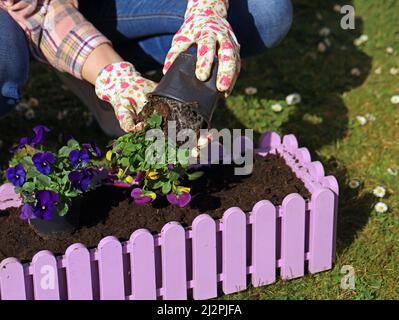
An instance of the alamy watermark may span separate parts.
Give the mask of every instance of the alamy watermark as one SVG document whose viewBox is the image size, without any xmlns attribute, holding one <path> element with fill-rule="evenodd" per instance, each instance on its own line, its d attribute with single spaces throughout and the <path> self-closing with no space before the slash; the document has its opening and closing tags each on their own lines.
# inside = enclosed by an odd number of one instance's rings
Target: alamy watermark
<svg viewBox="0 0 399 320">
<path fill-rule="evenodd" d="M 166 136 L 163 130 L 159 129 L 152 129 L 147 131 L 144 139 L 154 141 L 147 149 L 145 155 L 145 161 L 150 164 L 171 163 L 189 163 L 193 165 L 203 165 L 219 163 L 226 164 L 236 164 L 234 175 L 247 175 L 251 173 L 253 169 L 254 150 L 253 145 L 253 130 L 249 129 L 224 129 L 220 130 L 214 129 L 201 129 L 198 135 L 193 129 L 185 129 L 177 131 L 175 121 L 168 121 L 168 128 Z"/>
<path fill-rule="evenodd" d="M 354 30 L 355 28 L 355 8 L 351 5 L 345 5 L 341 7 L 340 12 L 344 15 L 341 19 L 340 25 L 342 29 L 347 30 Z"/>
<path fill-rule="evenodd" d="M 354 290 L 355 288 L 355 282 L 356 278 L 355 273 L 355 269 L 350 265 L 345 265 L 341 267 L 340 273 L 345 275 L 341 278 L 341 282 L 340 285 L 342 289 L 346 290 L 351 289 L 349 290 Z"/>
</svg>

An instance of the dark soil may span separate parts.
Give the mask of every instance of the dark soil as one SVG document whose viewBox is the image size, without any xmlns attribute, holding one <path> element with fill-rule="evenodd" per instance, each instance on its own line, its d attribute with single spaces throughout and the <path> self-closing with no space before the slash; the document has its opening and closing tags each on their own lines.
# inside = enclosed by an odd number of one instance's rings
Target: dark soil
<svg viewBox="0 0 399 320">
<path fill-rule="evenodd" d="M 166 136 L 168 131 L 168 121 L 176 121 L 176 130 L 177 134 L 180 130 L 187 129 L 191 129 L 195 131 L 198 135 L 200 130 L 205 126 L 205 122 L 203 118 L 193 110 L 197 108 L 197 103 L 182 103 L 176 100 L 164 97 L 156 96 L 150 96 L 148 101 L 142 112 L 142 119 L 144 120 L 153 114 L 155 110 L 164 120 L 163 130 Z"/>
<path fill-rule="evenodd" d="M 192 189 L 193 199 L 189 206 L 182 209 L 177 207 L 168 205 L 164 199 L 160 197 L 152 205 L 138 206 L 131 201 L 128 190 L 105 187 L 98 189 L 90 194 L 83 200 L 81 220 L 83 227 L 71 234 L 65 234 L 56 239 L 46 240 L 39 237 L 25 221 L 20 220 L 18 210 L 11 210 L 0 213 L 0 261 L 7 257 L 16 257 L 22 260 L 31 259 L 36 252 L 46 249 L 58 254 L 63 254 L 68 246 L 77 242 L 82 243 L 89 247 L 95 247 L 103 237 L 113 235 L 122 240 L 128 239 L 133 231 L 140 228 L 146 228 L 157 234 L 167 222 L 177 221 L 186 226 L 190 226 L 195 217 L 205 212 L 215 218 L 221 218 L 223 214 L 228 208 L 236 206 L 247 212 L 251 211 L 254 205 L 259 201 L 264 199 L 269 200 L 276 205 L 281 204 L 285 196 L 291 193 L 299 193 L 305 198 L 309 198 L 310 194 L 303 184 L 279 156 L 269 155 L 264 158 L 259 156 L 255 157 L 254 172 L 248 176 L 235 176 L 233 165 L 216 165 L 204 168 L 205 175 L 192 183 Z"/>
</svg>

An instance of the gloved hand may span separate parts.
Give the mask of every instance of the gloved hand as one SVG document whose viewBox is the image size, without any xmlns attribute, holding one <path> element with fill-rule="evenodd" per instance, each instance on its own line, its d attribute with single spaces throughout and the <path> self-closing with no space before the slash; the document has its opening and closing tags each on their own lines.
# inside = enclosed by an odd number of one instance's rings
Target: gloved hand
<svg viewBox="0 0 399 320">
<path fill-rule="evenodd" d="M 217 87 L 219 91 L 229 94 L 233 88 L 241 67 L 240 58 L 240 46 L 229 23 L 226 19 L 228 6 L 228 0 L 188 0 L 188 5 L 183 25 L 176 34 L 173 39 L 171 48 L 166 58 L 163 72 L 166 73 L 179 54 L 189 49 L 193 44 L 197 43 L 197 58 L 196 75 L 199 80 L 205 81 L 209 78 L 216 51 L 217 50 L 219 65 L 217 76 Z"/>
<path fill-rule="evenodd" d="M 96 80 L 95 86 L 96 94 L 101 100 L 109 102 L 113 107 L 117 118 L 123 131 L 130 132 L 140 130 L 145 127 L 145 123 L 138 120 L 138 115 L 142 110 L 147 101 L 147 94 L 153 91 L 157 84 L 152 81 L 142 77 L 140 73 L 136 71 L 133 65 L 128 62 L 118 62 L 106 66 L 100 73 Z"/>
</svg>

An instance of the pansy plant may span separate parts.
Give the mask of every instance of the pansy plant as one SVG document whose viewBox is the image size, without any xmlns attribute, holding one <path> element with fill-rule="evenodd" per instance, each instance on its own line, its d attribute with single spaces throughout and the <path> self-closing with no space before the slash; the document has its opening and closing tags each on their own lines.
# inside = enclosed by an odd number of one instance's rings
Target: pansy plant
<svg viewBox="0 0 399 320">
<path fill-rule="evenodd" d="M 164 144 L 160 153 L 163 155 L 162 160 L 158 161 L 148 161 L 148 153 L 155 144 L 156 138 L 146 139 L 146 134 L 148 130 L 157 129 L 161 129 L 163 120 L 155 111 L 147 122 L 146 129 L 125 134 L 116 140 L 110 145 L 110 149 L 106 155 L 109 165 L 109 170 L 114 185 L 123 187 L 132 188 L 131 196 L 136 204 L 143 205 L 154 201 L 158 195 L 166 196 L 166 199 L 173 205 L 184 207 L 191 201 L 190 188 L 181 186 L 182 181 L 194 180 L 202 176 L 203 172 L 197 171 L 193 171 L 190 167 L 190 150 L 173 147 L 173 142 Z M 166 159 L 179 159 L 170 162 Z"/>
<path fill-rule="evenodd" d="M 15 191 L 20 194 L 23 200 L 20 217 L 24 219 L 36 218 L 50 220 L 54 214 L 64 215 L 68 213 L 72 200 L 99 185 L 100 162 L 102 155 L 97 145 L 93 143 L 80 145 L 77 141 L 71 138 L 55 153 L 45 150 L 41 144 L 50 130 L 44 126 L 38 126 L 33 129 L 34 133 L 33 138 L 24 137 L 9 151 L 14 154 L 5 173 L 6 178 L 15 186 Z"/>
</svg>

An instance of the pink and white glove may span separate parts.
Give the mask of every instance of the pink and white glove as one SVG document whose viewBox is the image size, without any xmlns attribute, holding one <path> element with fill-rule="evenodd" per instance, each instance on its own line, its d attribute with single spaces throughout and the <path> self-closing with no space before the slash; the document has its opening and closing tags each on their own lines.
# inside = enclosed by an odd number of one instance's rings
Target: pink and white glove
<svg viewBox="0 0 399 320">
<path fill-rule="evenodd" d="M 185 20 L 182 26 L 176 34 L 173 39 L 171 48 L 166 58 L 163 72 L 166 73 L 179 54 L 188 50 L 193 44 L 197 44 L 197 58 L 196 75 L 199 80 L 205 81 L 209 78 L 216 51 L 218 55 L 219 64 L 217 76 L 217 87 L 219 91 L 230 93 L 233 88 L 241 67 L 240 58 L 240 46 L 228 21 L 226 20 L 228 7 L 228 0 L 188 0 L 188 6 L 185 15 Z"/>
<path fill-rule="evenodd" d="M 100 73 L 96 80 L 95 86 L 96 94 L 101 100 L 109 102 L 113 107 L 117 118 L 123 131 L 130 132 L 140 130 L 145 127 L 145 122 L 138 122 L 138 115 L 142 110 L 147 101 L 147 94 L 153 91 L 157 84 L 154 82 L 143 77 L 137 72 L 132 64 L 128 62 L 118 62 L 106 66 Z"/>
</svg>

